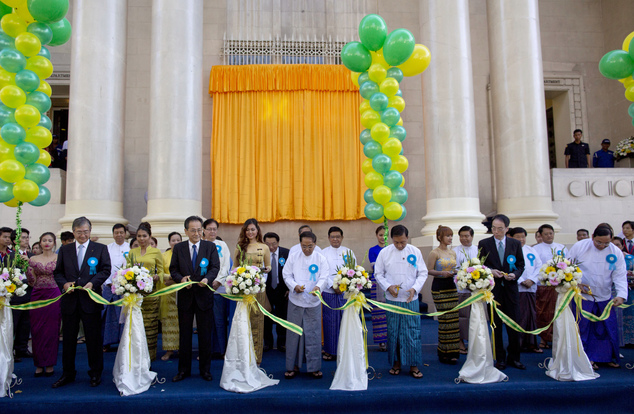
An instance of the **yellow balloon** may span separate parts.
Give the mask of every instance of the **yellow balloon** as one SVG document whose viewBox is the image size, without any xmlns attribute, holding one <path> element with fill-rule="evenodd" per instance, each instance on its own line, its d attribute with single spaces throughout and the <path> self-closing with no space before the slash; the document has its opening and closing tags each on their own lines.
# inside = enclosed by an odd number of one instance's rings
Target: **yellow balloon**
<svg viewBox="0 0 634 414">
<path fill-rule="evenodd" d="M 42 150 L 40 150 L 40 154 L 39 159 L 35 162 L 41 164 L 47 167 L 51 164 L 51 157 L 48 151 Z"/>
<path fill-rule="evenodd" d="M 401 111 L 402 113 L 405 108 L 405 100 L 401 97 L 396 95 L 391 97 L 388 100 L 388 107 L 391 107 L 397 109 L 400 113 Z"/>
<path fill-rule="evenodd" d="M 624 81 L 624 86 L 626 89 L 634 85 L 634 78 L 633 80 L 631 76 L 630 78 L 626 78 L 625 83 Z"/>
<path fill-rule="evenodd" d="M 380 83 L 379 88 L 380 91 L 389 97 L 395 96 L 394 95 L 398 92 L 399 88 L 399 84 L 397 80 L 393 78 L 390 77 L 385 79 Z"/>
<path fill-rule="evenodd" d="M 370 128 L 377 123 L 380 122 L 380 115 L 375 111 L 371 109 L 367 110 L 361 114 L 361 123 L 364 127 L 369 129 Z M 0 92 L 0 98 L 1 96 L 1 90 Z"/>
<path fill-rule="evenodd" d="M 11 85 L 15 85 L 15 73 L 13 73 L 9 72 L 2 68 L 0 68 L 0 89 L 1 89 L 5 86 Z"/>
<path fill-rule="evenodd" d="M 11 145 L 4 141 L 5 140 L 0 139 L 0 162 L 7 160 L 15 159 L 14 153 L 15 145 Z"/>
<path fill-rule="evenodd" d="M 15 199 L 24 203 L 32 201 L 38 196 L 39 192 L 39 187 L 33 180 L 24 179 L 15 183 L 13 189 L 13 194 Z"/>
<path fill-rule="evenodd" d="M 366 186 L 370 189 L 374 189 L 379 186 L 383 184 L 383 175 L 375 171 L 370 171 L 370 172 L 366 174 L 364 179 Z"/>
<path fill-rule="evenodd" d="M 400 187 L 404 187 L 405 181 L 405 176 L 402 176 L 402 182 L 400 186 Z"/>
<path fill-rule="evenodd" d="M 15 39 L 15 45 L 17 50 L 27 57 L 31 57 L 37 55 L 40 51 L 42 46 L 40 41 L 38 37 L 33 34 L 28 32 L 25 32 L 18 35 Z"/>
<path fill-rule="evenodd" d="M 376 220 L 370 220 L 374 223 L 380 224 L 384 223 L 384 216 L 382 216 L 382 217 Z"/>
<path fill-rule="evenodd" d="M 4 203 L 6 206 L 11 207 L 18 207 L 19 203 L 18 205 L 19 201 L 15 198 L 9 201 Z"/>
<path fill-rule="evenodd" d="M 9 183 L 14 183 L 24 178 L 26 172 L 23 164 L 14 159 L 13 160 L 9 159 L 4 161 L 0 165 L 0 179 L 1 179 Z"/>
<path fill-rule="evenodd" d="M 409 165 L 408 161 L 406 157 L 402 155 L 398 155 L 396 156 L 391 158 L 392 160 L 392 169 L 397 171 L 401 173 L 402 174 L 407 170 Z"/>
<path fill-rule="evenodd" d="M 634 86 L 629 86 L 625 91 L 625 97 L 628 101 L 633 102 L 634 102 Z"/>
<path fill-rule="evenodd" d="M 31 15 L 25 3 L 24 5 L 16 7 L 14 11 L 17 15 L 23 19 L 27 24 L 31 23 L 35 21 L 34 17 Z"/>
<path fill-rule="evenodd" d="M 2 4 L 3 3 L 10 7 L 15 8 L 20 7 L 24 5 L 26 5 L 27 0 L 2 0 Z"/>
<path fill-rule="evenodd" d="M 377 83 L 379 83 L 385 79 L 387 74 L 387 71 L 385 67 L 384 68 L 381 64 L 375 63 L 377 64 L 372 64 L 368 70 L 369 79 Z"/>
<path fill-rule="evenodd" d="M 14 115 L 17 123 L 22 126 L 26 129 L 34 127 L 40 122 L 41 116 L 40 112 L 35 106 L 25 104 L 20 106 L 16 108 Z"/>
<path fill-rule="evenodd" d="M 384 154 L 388 155 L 390 157 L 395 157 L 399 154 L 402 149 L 402 145 L 401 141 L 396 138 L 392 137 L 385 141 L 386 142 L 382 144 L 382 149 Z"/>
<path fill-rule="evenodd" d="M 373 198 L 377 203 L 381 205 L 385 205 L 389 203 L 392 196 L 392 192 L 390 188 L 384 185 L 380 185 L 373 189 Z"/>
<path fill-rule="evenodd" d="M 52 140 L 52 136 L 51 131 L 46 128 L 42 126 L 35 126 L 28 129 L 26 136 L 25 141 L 32 143 L 38 147 L 38 148 L 43 149 L 47 147 L 51 144 Z"/>
<path fill-rule="evenodd" d="M 397 202 L 388 202 L 384 207 L 384 214 L 387 219 L 392 221 L 396 220 L 400 218 L 403 212 L 403 207 Z"/>
<path fill-rule="evenodd" d="M 383 56 L 383 50 L 382 48 L 378 51 L 370 51 L 372 58 L 372 64 L 379 64 L 385 68 L 387 70 L 390 66 L 385 60 Z"/>
<path fill-rule="evenodd" d="M 627 82 L 632 80 L 633 79 L 632 76 L 628 76 L 628 77 L 621 79 L 617 80 L 620 82 L 624 84 Z"/>
<path fill-rule="evenodd" d="M 369 172 L 374 171 L 372 165 L 372 159 L 368 158 L 366 158 L 362 163 L 361 167 L 362 171 L 364 174 L 368 174 Z"/>
<path fill-rule="evenodd" d="M 13 85 L 8 85 L 3 87 L 0 91 L 0 100 L 7 106 L 11 108 L 17 108 L 17 107 L 25 104 L 26 100 L 26 95 L 22 89 L 17 86 Z"/>
<path fill-rule="evenodd" d="M 359 72 L 351 72 L 351 79 L 355 86 L 358 87 L 359 87 L 358 78 L 359 77 L 361 73 Z"/>
<path fill-rule="evenodd" d="M 52 89 L 49 83 L 44 80 L 41 80 L 40 83 L 39 87 L 35 90 L 37 91 L 45 93 L 46 95 L 50 97 L 52 93 Z"/>
<path fill-rule="evenodd" d="M 3 31 L 8 35 L 12 37 L 16 37 L 20 34 L 27 31 L 27 25 L 23 18 L 22 18 L 16 14 L 8 14 L 4 15 L 0 21 L 0 25 Z"/>
<path fill-rule="evenodd" d="M 390 127 L 382 122 L 378 122 L 372 126 L 371 131 L 371 135 L 374 140 L 381 143 L 382 142 L 389 138 L 390 132 Z"/>
<path fill-rule="evenodd" d="M 41 56 L 34 56 L 27 59 L 26 69 L 30 70 L 36 73 L 40 79 L 47 79 L 52 75 L 53 71 L 53 66 L 49 59 L 45 57 Z"/>
<path fill-rule="evenodd" d="M 368 110 L 370 110 L 372 109 L 369 103 L 369 100 L 363 99 L 362 103 L 360 104 L 359 111 L 361 114 Z"/>
<path fill-rule="evenodd" d="M 625 51 L 629 52 L 629 45 L 632 39 L 633 37 L 634 39 L 634 31 L 633 31 L 626 37 L 622 45 L 622 49 Z"/>
<path fill-rule="evenodd" d="M 429 65 L 431 59 L 431 55 L 429 49 L 425 46 L 421 44 L 416 44 L 413 52 L 406 62 L 398 66 L 396 66 L 402 70 L 404 76 L 408 77 L 415 76 L 423 72 Z"/>
</svg>

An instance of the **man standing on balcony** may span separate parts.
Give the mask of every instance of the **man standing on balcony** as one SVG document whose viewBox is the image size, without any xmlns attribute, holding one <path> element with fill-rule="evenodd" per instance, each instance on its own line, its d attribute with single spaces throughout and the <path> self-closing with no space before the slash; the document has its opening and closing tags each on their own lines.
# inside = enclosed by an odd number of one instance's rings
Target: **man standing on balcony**
<svg viewBox="0 0 634 414">
<path fill-rule="evenodd" d="M 577 128 L 573 133 L 574 141 L 568 144 L 567 145 L 565 151 L 565 160 L 566 168 L 590 168 L 590 153 L 589 146 L 586 142 L 581 142 L 583 131 Z"/>
</svg>

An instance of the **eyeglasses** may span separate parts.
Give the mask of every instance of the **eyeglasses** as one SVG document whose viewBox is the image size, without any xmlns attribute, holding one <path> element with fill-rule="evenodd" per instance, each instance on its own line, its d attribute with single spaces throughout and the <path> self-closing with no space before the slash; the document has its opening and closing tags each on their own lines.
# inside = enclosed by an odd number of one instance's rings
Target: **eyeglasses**
<svg viewBox="0 0 634 414">
<path fill-rule="evenodd" d="M 188 229 L 187 231 L 190 233 L 197 233 L 201 234 L 203 233 L 203 229 L 201 228 L 195 228 L 193 229 Z"/>
<path fill-rule="evenodd" d="M 92 230 L 76 230 L 73 232 L 79 235 L 89 235 L 91 231 Z"/>
<path fill-rule="evenodd" d="M 603 242 L 594 241 L 594 243 L 598 246 L 608 247 L 611 243 L 612 242 L 601 243 Z"/>
<path fill-rule="evenodd" d="M 309 250 L 315 247 L 315 244 L 312 244 L 308 245 L 300 245 L 302 250 Z"/>
</svg>

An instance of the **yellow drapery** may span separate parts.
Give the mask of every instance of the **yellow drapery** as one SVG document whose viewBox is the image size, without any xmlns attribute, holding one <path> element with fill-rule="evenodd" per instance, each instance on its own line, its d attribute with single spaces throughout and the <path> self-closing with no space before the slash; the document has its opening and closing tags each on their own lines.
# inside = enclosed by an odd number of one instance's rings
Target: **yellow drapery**
<svg viewBox="0 0 634 414">
<path fill-rule="evenodd" d="M 224 223 L 242 223 L 252 216 L 265 223 L 280 220 L 352 220 L 364 217 L 363 209 L 364 205 L 363 194 L 366 189 L 360 166 L 364 158 L 359 136 L 361 129 L 358 109 L 360 97 L 345 67 L 338 65 L 242 65 L 238 66 L 213 66 L 210 79 L 210 93 L 213 98 L 213 117 L 211 154 L 212 188 L 212 213 L 214 218 Z"/>
</svg>

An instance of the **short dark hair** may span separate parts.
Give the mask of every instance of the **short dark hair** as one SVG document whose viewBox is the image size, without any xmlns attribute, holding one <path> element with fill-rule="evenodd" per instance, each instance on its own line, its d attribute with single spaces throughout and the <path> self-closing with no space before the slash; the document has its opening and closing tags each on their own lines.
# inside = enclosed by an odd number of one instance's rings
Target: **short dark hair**
<svg viewBox="0 0 634 414">
<path fill-rule="evenodd" d="M 464 226 L 460 228 L 458 232 L 458 235 L 464 231 L 469 231 L 470 235 L 473 236 L 474 234 L 474 229 L 469 226 Z"/>
<path fill-rule="evenodd" d="M 215 223 L 218 228 L 220 227 L 219 222 L 212 218 L 208 218 L 210 219 L 205 220 L 202 225 L 203 229 L 206 229 L 211 223 Z"/>
<path fill-rule="evenodd" d="M 333 226 L 329 228 L 328 232 L 328 236 L 329 236 L 334 232 L 339 232 L 343 237 L 343 231 L 340 227 L 334 226 Z"/>
<path fill-rule="evenodd" d="M 274 238 L 278 243 L 280 240 L 280 238 L 278 234 L 273 232 L 268 232 L 263 236 L 263 240 L 265 240 L 268 238 Z"/>
<path fill-rule="evenodd" d="M 538 229 L 538 233 L 541 234 L 543 233 L 543 230 L 548 229 L 552 230 L 554 233 L 554 227 L 552 225 L 548 224 L 542 224 Z"/>
<path fill-rule="evenodd" d="M 131 238 L 131 239 L 129 243 L 129 244 L 132 249 L 132 245 L 133 245 L 135 241 L 137 241 L 136 237 L 135 237 Z"/>
<path fill-rule="evenodd" d="M 184 220 L 184 228 L 187 229 L 191 221 L 197 221 L 201 223 L 202 226 L 203 220 L 198 216 L 190 216 Z"/>
<path fill-rule="evenodd" d="M 175 232 L 171 232 L 168 236 L 168 243 L 171 240 L 172 236 L 177 235 L 179 235 L 181 238 L 182 241 L 182 236 L 179 232 L 173 231 Z"/>
<path fill-rule="evenodd" d="M 622 226 L 620 227 L 624 227 L 627 224 L 629 224 L 632 229 L 634 229 L 634 221 L 626 220 L 628 221 L 623 222 Z"/>
<path fill-rule="evenodd" d="M 137 235 L 140 230 L 145 231 L 151 238 L 152 234 L 151 227 L 150 223 L 146 222 L 141 222 L 143 223 L 140 223 L 137 229 Z"/>
<path fill-rule="evenodd" d="M 300 240 L 300 244 L 303 238 L 310 238 L 314 244 L 315 243 L 316 243 L 317 238 L 315 234 L 313 232 L 309 231 L 304 231 L 306 232 L 302 232 L 299 236 Z"/>
<path fill-rule="evenodd" d="M 385 229 L 385 227 L 386 226 L 382 225 L 378 227 L 377 228 L 375 231 L 375 235 L 379 235 L 378 234 L 380 231 Z"/>
<path fill-rule="evenodd" d="M 614 242 L 616 240 L 620 241 L 621 245 L 625 244 L 622 242 L 624 242 L 623 238 L 616 236 L 612 238 L 612 242 Z"/>
<path fill-rule="evenodd" d="M 68 231 L 65 231 L 60 234 L 60 240 L 63 242 L 74 239 L 74 235 L 72 232 Z"/>
<path fill-rule="evenodd" d="M 578 229 L 576 233 L 578 234 L 580 232 L 585 232 L 589 235 L 590 234 L 589 230 L 582 228 L 580 229 Z"/>
<path fill-rule="evenodd" d="M 302 231 L 302 229 L 308 228 L 310 232 L 312 232 L 312 228 L 308 225 L 301 225 L 298 229 L 298 234 L 304 233 Z"/>
<path fill-rule="evenodd" d="M 14 231 L 11 228 L 7 227 L 1 227 L 0 230 L 0 234 L 7 233 L 11 233 Z"/>
<path fill-rule="evenodd" d="M 151 238 L 158 247 L 158 240 L 157 238 L 152 236 Z"/>
<path fill-rule="evenodd" d="M 527 235 L 527 231 L 522 227 L 514 227 L 516 228 L 511 228 L 509 232 L 510 232 L 510 236 L 512 237 L 516 234 L 523 233 L 526 237 Z"/>
<path fill-rule="evenodd" d="M 599 225 L 594 231 L 592 237 L 610 236 L 611 238 L 613 237 L 613 233 L 611 228 L 604 225 Z"/>
<path fill-rule="evenodd" d="M 582 133 L 583 135 L 583 131 L 580 129 L 576 129 L 573 131 L 573 135 L 577 133 L 578 132 Z"/>
<path fill-rule="evenodd" d="M 502 214 L 497 214 L 492 218 L 491 222 L 496 221 L 494 220 L 499 220 L 503 222 L 505 227 L 509 227 L 510 223 L 510 220 L 506 215 Z"/>
<path fill-rule="evenodd" d="M 16 241 L 15 240 L 17 236 L 17 229 L 13 229 L 15 230 L 12 230 L 11 234 L 10 238 L 11 236 L 12 241 Z M 23 228 L 22 227 L 21 232 L 25 234 L 30 235 L 30 231 L 25 228 Z"/>
<path fill-rule="evenodd" d="M 116 223 L 112 228 L 112 230 L 113 234 L 115 230 L 119 228 L 123 228 L 125 232 L 127 229 L 125 225 L 121 223 Z"/>
<path fill-rule="evenodd" d="M 73 231 L 77 228 L 86 224 L 88 224 L 89 228 L 92 229 L 92 225 L 90 221 L 87 217 L 83 216 L 77 218 L 73 221 L 72 226 Z"/>
<path fill-rule="evenodd" d="M 397 225 L 392 228 L 390 233 L 390 237 L 393 238 L 396 236 L 400 236 L 405 235 L 407 238 L 409 235 L 408 229 L 403 225 Z"/>
</svg>

